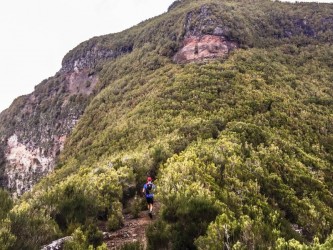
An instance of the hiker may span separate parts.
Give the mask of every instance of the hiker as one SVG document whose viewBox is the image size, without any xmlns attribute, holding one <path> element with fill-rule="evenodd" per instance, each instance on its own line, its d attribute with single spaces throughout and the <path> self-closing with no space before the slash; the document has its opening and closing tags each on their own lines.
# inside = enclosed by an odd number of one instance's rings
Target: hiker
<svg viewBox="0 0 333 250">
<path fill-rule="evenodd" d="M 150 177 L 147 178 L 147 183 L 145 184 L 144 185 L 142 192 L 145 194 L 147 203 L 148 205 L 148 212 L 151 219 L 152 217 L 153 206 L 154 200 L 154 196 L 153 192 L 156 188 L 154 184 L 152 182 L 152 178 Z"/>
</svg>

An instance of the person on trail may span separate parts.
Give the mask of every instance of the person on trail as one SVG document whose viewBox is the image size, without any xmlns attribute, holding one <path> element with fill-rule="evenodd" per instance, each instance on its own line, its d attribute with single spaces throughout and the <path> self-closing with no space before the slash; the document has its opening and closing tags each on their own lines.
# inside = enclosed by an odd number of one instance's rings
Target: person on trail
<svg viewBox="0 0 333 250">
<path fill-rule="evenodd" d="M 148 211 L 150 218 L 152 218 L 152 214 L 154 201 L 154 195 L 153 193 L 156 188 L 154 184 L 152 183 L 152 179 L 153 178 L 149 177 L 147 178 L 147 182 L 144 186 L 142 191 L 145 195 L 148 206 Z"/>
</svg>

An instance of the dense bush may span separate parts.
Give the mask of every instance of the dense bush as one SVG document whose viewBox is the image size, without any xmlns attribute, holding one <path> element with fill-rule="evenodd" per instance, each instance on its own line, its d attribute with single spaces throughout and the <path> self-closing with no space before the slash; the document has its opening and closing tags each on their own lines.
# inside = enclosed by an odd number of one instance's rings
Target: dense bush
<svg viewBox="0 0 333 250">
<path fill-rule="evenodd" d="M 30 206 L 26 203 L 22 203 L 20 207 L 16 207 L 10 212 L 9 217 L 11 222 L 10 227 L 11 233 L 16 236 L 16 240 L 11 249 L 40 249 L 40 246 L 46 244 L 50 242 L 61 235 L 58 225 L 55 222 L 49 215 L 45 215 L 45 211 L 36 210 L 32 210 Z"/>
<path fill-rule="evenodd" d="M 142 250 L 144 249 L 142 245 L 138 242 L 135 242 L 131 243 L 125 243 L 121 248 L 121 250 Z"/>
<path fill-rule="evenodd" d="M 80 249 L 85 250 L 106 250 L 108 246 L 104 243 L 102 244 L 101 240 L 97 240 L 99 244 L 97 247 L 96 244 L 92 244 L 93 242 L 96 243 L 96 238 L 93 239 L 92 243 L 91 238 L 92 235 L 90 230 L 88 230 L 85 234 L 80 227 L 76 229 L 72 235 L 72 239 L 69 240 L 65 242 L 64 247 L 65 250 L 76 250 Z M 96 232 L 93 233 L 94 237 L 96 237 L 97 236 Z M 99 239 L 102 237 L 98 236 Z"/>
<path fill-rule="evenodd" d="M 96 247 L 102 243 L 102 235 L 97 229 L 95 223 L 100 216 L 112 221 L 118 225 L 114 229 L 118 228 L 122 222 L 122 190 L 132 183 L 134 179 L 132 171 L 126 167 L 121 167 L 116 170 L 109 167 L 99 167 L 93 168 L 85 167 L 81 167 L 79 171 L 66 177 L 60 182 L 51 184 L 50 180 L 56 181 L 51 176 L 39 183 L 34 193 L 27 193 L 24 198 L 26 200 L 15 206 L 9 213 L 9 221 L 5 222 L 10 226 L 4 228 L 11 229 L 6 231 L 2 231 L 0 239 L 3 241 L 7 239 L 7 243 L 13 245 L 13 249 L 38 249 L 41 245 L 46 244 L 64 234 L 67 235 L 73 233 L 77 228 L 82 227 L 84 231 L 85 244 Z M 82 244 L 75 240 L 75 244 Z"/>
<path fill-rule="evenodd" d="M 155 226 L 164 233 L 158 234 L 154 227 L 149 236 L 150 248 L 163 245 L 172 248 L 193 248 L 213 245 L 217 239 L 216 230 L 220 230 L 227 245 L 243 247 L 277 247 L 284 239 L 286 243 L 293 239 L 302 245 L 316 237 L 322 242 L 331 234 L 333 222 L 331 214 L 333 209 L 330 147 L 329 142 L 333 130 L 331 124 L 332 109 L 321 102 L 308 101 L 314 96 L 321 99 L 332 99 L 332 73 L 330 61 L 323 55 L 331 53 L 332 49 L 330 45 L 299 47 L 286 45 L 273 49 L 252 49 L 236 51 L 227 61 L 217 61 L 200 64 L 176 65 L 167 62 L 157 70 L 151 71 L 143 66 L 129 74 L 123 70 L 128 63 L 137 61 L 140 56 L 139 50 L 108 65 L 119 69 L 118 79 L 103 90 L 91 103 L 69 140 L 62 158 L 62 168 L 39 184 L 35 190 L 45 190 L 26 195 L 25 199 L 36 208 L 44 208 L 63 231 L 72 232 L 79 225 L 85 224 L 88 218 L 95 218 L 106 213 L 110 230 L 118 228 L 122 222 L 120 201 L 126 193 L 126 200 L 135 194 L 133 187 L 141 188 L 147 174 L 158 174 L 159 198 L 164 205 L 161 220 Z M 102 78 L 105 82 L 115 76 L 105 69 Z M 322 69 L 313 75 L 313 67 Z M 80 165 L 88 165 L 96 167 L 77 167 Z"/>
<path fill-rule="evenodd" d="M 16 236 L 11 232 L 11 225 L 10 220 L 6 219 L 0 221 L 0 243 L 1 249 L 5 250 L 10 249 L 14 246 L 16 240 Z"/>
<path fill-rule="evenodd" d="M 161 230 L 166 237 L 164 245 L 171 244 L 172 249 L 186 248 L 190 249 L 195 247 L 190 245 L 180 245 L 177 233 L 182 241 L 193 242 L 195 237 L 201 236 L 194 242 L 199 249 L 220 249 L 232 247 L 249 249 L 256 248 L 276 248 L 281 239 L 292 239 L 296 242 L 306 242 L 316 236 L 322 239 L 327 238 L 333 229 L 329 226 L 332 222 L 330 216 L 332 212 L 331 201 L 324 199 L 320 201 L 317 196 L 317 189 L 324 193 L 329 193 L 328 187 L 314 179 L 309 169 L 304 168 L 301 158 L 289 155 L 290 151 L 283 151 L 271 141 L 265 147 L 263 143 L 258 149 L 250 145 L 241 143 L 242 135 L 227 129 L 220 135 L 219 140 L 210 140 L 193 144 L 178 156 L 171 157 L 161 171 L 158 184 L 160 198 L 164 205 L 162 212 L 162 217 L 156 225 L 164 225 Z M 153 249 L 160 236 L 148 232 L 149 244 Z M 195 202 L 191 207 L 192 201 L 196 197 L 210 205 L 206 209 L 200 210 L 205 207 Z M 297 233 L 294 228 L 295 224 L 301 229 L 301 233 Z M 205 223 L 214 220 L 209 226 L 207 232 Z M 190 230 L 193 222 L 193 229 L 198 230 L 195 234 Z M 213 204 L 217 206 L 215 211 Z"/>
<path fill-rule="evenodd" d="M 6 190 L 0 189 L 0 198 L 1 202 L 0 205 L 0 221 L 6 218 L 9 211 L 12 209 L 13 205 L 13 201 L 10 195 Z"/>
<path fill-rule="evenodd" d="M 332 134 L 333 64 L 331 5 L 261 1 L 184 0 L 176 3 L 167 14 L 145 22 L 125 32 L 94 39 L 81 45 L 67 55 L 66 60 L 83 55 L 96 44 L 104 48 L 122 52 L 120 56 L 100 65 L 99 79 L 94 96 L 67 141 L 56 172 L 47 177 L 26 194 L 10 212 L 11 203 L 7 196 L 0 192 L 6 201 L 1 223 L 0 239 L 6 248 L 35 248 L 62 234 L 74 234 L 74 241 L 68 244 L 68 250 L 101 243 L 98 232 L 86 228 L 98 219 L 105 219 L 110 230 L 115 230 L 123 224 L 122 205 L 139 191 L 148 174 L 157 177 L 158 192 L 156 198 L 162 203 L 161 216 L 147 229 L 148 249 L 285 249 L 330 248 L 332 244 L 333 216 Z M 226 38 L 237 42 L 242 49 L 235 50 L 228 58 L 182 65 L 172 63 L 171 56 L 177 51 L 185 35 L 211 34 L 216 26 L 224 28 Z M 41 86 L 37 90 L 46 94 L 48 90 Z M 72 98 L 73 103 L 82 99 L 78 96 Z M 46 112 L 44 104 L 39 107 Z"/>
</svg>

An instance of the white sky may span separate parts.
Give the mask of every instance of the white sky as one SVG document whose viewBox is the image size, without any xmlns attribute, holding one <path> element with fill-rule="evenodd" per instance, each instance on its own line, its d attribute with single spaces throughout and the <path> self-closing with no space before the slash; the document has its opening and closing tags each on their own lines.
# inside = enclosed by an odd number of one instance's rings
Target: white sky
<svg viewBox="0 0 333 250">
<path fill-rule="evenodd" d="M 35 85 L 39 84 L 42 80 L 52 76 L 60 69 L 62 59 L 66 53 L 80 43 L 94 36 L 118 32 L 137 24 L 142 21 L 165 12 L 174 0 L 0 0 L 0 112 L 9 106 L 14 99 L 18 96 L 31 93 Z"/>
<path fill-rule="evenodd" d="M 66 53 L 80 43 L 94 36 L 118 32 L 130 27 L 142 21 L 165 12 L 174 0 L 0 0 L 0 112 L 9 106 L 14 99 L 20 95 L 32 93 L 35 85 L 39 84 L 42 80 L 54 75 L 60 69 L 62 59 Z M 325 3 L 333 0 L 320 0 Z"/>
</svg>

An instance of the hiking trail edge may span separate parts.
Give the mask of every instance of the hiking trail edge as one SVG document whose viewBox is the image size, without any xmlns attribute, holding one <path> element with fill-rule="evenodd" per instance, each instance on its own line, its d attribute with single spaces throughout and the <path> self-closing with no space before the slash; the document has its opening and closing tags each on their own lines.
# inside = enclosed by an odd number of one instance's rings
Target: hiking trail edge
<svg viewBox="0 0 333 250">
<path fill-rule="evenodd" d="M 112 250 L 116 250 L 121 249 L 122 246 L 127 243 L 131 243 L 138 242 L 146 249 L 147 243 L 146 235 L 145 235 L 148 225 L 152 223 L 156 218 L 160 209 L 160 205 L 159 201 L 154 203 L 153 219 L 149 218 L 148 210 L 140 211 L 138 218 L 133 218 L 132 214 L 124 214 L 124 226 L 116 231 L 109 232 L 105 232 L 105 226 L 100 228 L 104 233 L 104 241 L 107 245 L 108 249 Z"/>
</svg>

